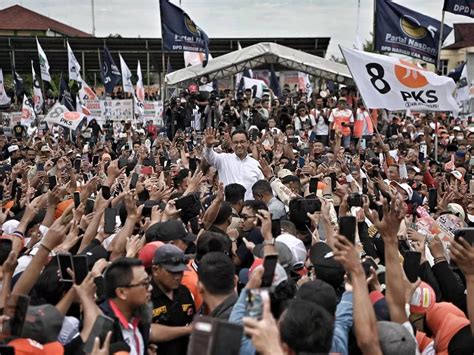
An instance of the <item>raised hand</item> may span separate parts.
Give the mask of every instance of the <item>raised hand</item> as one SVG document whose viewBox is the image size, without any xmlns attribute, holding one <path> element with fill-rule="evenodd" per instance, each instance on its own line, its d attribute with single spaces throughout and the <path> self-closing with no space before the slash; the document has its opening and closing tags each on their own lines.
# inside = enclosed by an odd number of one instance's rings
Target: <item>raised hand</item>
<svg viewBox="0 0 474 355">
<path fill-rule="evenodd" d="M 212 147 L 218 143 L 220 142 L 216 139 L 217 130 L 213 128 L 207 128 L 204 132 L 204 141 L 207 147 Z"/>
</svg>

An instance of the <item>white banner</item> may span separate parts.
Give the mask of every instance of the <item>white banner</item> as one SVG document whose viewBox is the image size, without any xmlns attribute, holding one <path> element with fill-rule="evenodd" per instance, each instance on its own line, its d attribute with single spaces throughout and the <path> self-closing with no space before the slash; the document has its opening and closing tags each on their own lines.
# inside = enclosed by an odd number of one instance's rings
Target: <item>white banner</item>
<svg viewBox="0 0 474 355">
<path fill-rule="evenodd" d="M 119 121 L 123 120 L 130 121 L 134 119 L 133 100 L 128 99 L 126 100 L 85 100 L 84 102 L 87 108 L 91 112 L 91 116 L 97 120 L 101 124 L 105 123 L 106 120 Z"/>
<path fill-rule="evenodd" d="M 414 111 L 428 110 L 433 111 L 459 111 L 458 107 L 453 95 L 455 87 L 454 81 L 450 77 L 439 76 L 434 73 L 422 70 L 401 59 L 340 47 L 359 90 L 368 108 L 383 108 L 393 111 L 410 109 Z"/>
<path fill-rule="evenodd" d="M 158 124 L 162 123 L 163 109 L 163 105 L 162 101 L 145 101 L 144 108 L 144 114 L 142 117 L 144 122 L 151 120 L 156 124 Z"/>
<path fill-rule="evenodd" d="M 44 120 L 49 123 L 56 124 L 75 130 L 85 117 L 83 113 L 77 112 L 70 112 L 63 104 L 62 106 L 58 101 L 49 111 L 45 117 Z"/>
<path fill-rule="evenodd" d="M 67 40 L 68 63 L 69 80 L 81 81 L 82 80 L 80 74 L 81 67 L 74 54 Z"/>
<path fill-rule="evenodd" d="M 48 60 L 45 53 L 42 48 L 37 38 L 36 38 L 38 54 L 39 55 L 40 71 L 42 80 L 46 81 L 51 82 L 51 77 L 49 71 L 50 68 Z"/>
<path fill-rule="evenodd" d="M 10 97 L 8 97 L 5 91 L 4 85 L 3 72 L 1 68 L 0 69 L 0 105 L 9 105 L 11 101 Z"/>
</svg>

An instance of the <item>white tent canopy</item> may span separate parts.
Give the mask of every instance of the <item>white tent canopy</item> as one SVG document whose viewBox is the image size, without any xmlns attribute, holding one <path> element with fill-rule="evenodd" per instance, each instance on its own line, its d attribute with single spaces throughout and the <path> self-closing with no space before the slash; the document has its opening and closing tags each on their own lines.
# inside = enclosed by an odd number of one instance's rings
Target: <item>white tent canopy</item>
<svg viewBox="0 0 474 355">
<path fill-rule="evenodd" d="M 229 77 L 241 72 L 247 68 L 255 68 L 267 64 L 277 64 L 324 79 L 346 84 L 352 84 L 352 78 L 346 65 L 332 61 L 310 54 L 274 43 L 262 42 L 221 56 L 210 60 L 205 68 L 201 64 L 187 67 L 168 74 L 165 78 L 166 85 L 184 85 L 203 76 L 208 76 L 210 81 L 218 79 Z"/>
</svg>

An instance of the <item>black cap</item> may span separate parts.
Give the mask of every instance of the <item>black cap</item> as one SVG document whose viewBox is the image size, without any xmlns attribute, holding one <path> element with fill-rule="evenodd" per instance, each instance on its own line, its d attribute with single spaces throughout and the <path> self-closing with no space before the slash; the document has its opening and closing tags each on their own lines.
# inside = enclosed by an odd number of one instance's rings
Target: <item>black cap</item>
<svg viewBox="0 0 474 355">
<path fill-rule="evenodd" d="M 189 259 L 185 256 L 183 251 L 177 247 L 171 244 L 165 244 L 159 247 L 158 247 L 154 254 L 153 261 L 153 265 L 158 265 L 162 266 L 167 270 L 171 272 L 182 272 L 188 270 L 187 265 Z"/>
<path fill-rule="evenodd" d="M 342 265 L 334 259 L 333 253 L 331 248 L 327 244 L 323 242 L 318 242 L 311 247 L 310 252 L 310 260 L 315 270 L 315 272 L 318 278 L 326 282 L 335 288 L 338 288 L 342 283 L 344 279 L 345 271 Z"/>
<path fill-rule="evenodd" d="M 145 234 L 147 242 L 153 241 L 157 241 L 168 242 L 174 240 L 182 240 L 188 242 L 192 242 L 196 240 L 196 236 L 193 234 L 188 232 L 181 221 L 177 220 L 170 220 L 170 221 L 155 223 L 149 227 Z"/>
</svg>

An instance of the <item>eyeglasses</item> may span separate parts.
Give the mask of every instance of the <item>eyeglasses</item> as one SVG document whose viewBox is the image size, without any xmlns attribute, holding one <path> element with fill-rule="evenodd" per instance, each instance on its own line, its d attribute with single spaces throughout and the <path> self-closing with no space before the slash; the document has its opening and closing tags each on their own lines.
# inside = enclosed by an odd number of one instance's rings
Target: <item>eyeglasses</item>
<svg viewBox="0 0 474 355">
<path fill-rule="evenodd" d="M 143 287 L 147 289 L 148 289 L 151 283 L 151 278 L 147 278 L 147 279 L 139 283 L 135 284 L 133 284 L 125 286 L 120 286 L 123 288 L 130 288 L 139 287 Z"/>
<path fill-rule="evenodd" d="M 245 221 L 246 220 L 257 217 L 255 216 L 253 216 L 241 215 L 241 219 Z"/>
</svg>

